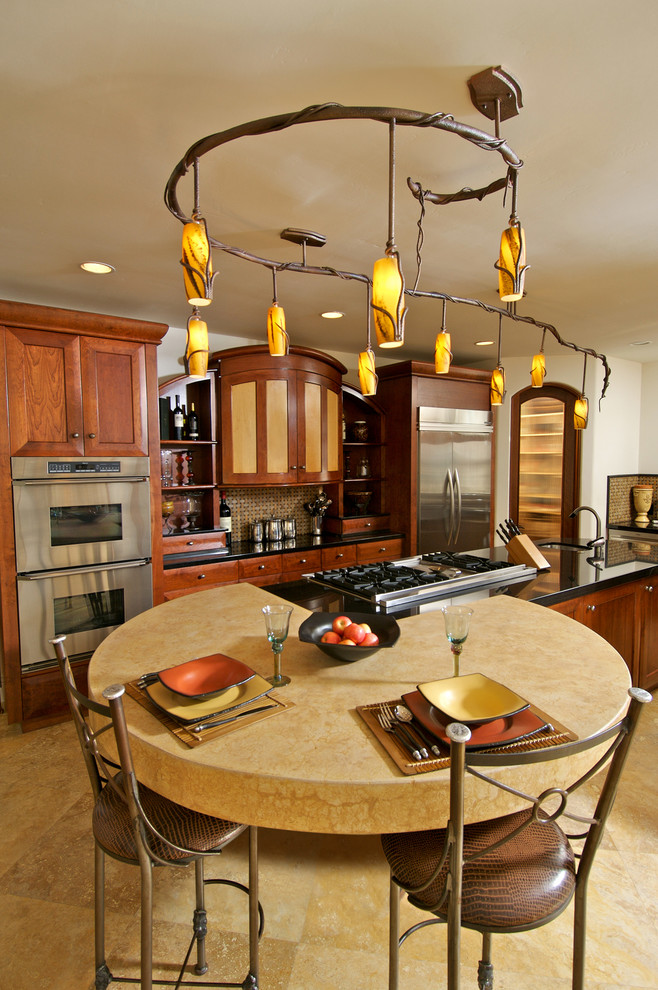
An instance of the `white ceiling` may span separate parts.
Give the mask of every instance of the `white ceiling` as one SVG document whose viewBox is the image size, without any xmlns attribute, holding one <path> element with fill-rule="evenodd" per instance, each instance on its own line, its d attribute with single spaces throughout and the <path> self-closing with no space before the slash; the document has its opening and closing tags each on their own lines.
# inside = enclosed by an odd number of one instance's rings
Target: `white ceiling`
<svg viewBox="0 0 658 990">
<path fill-rule="evenodd" d="M 655 0 L 552 0 L 548 2 L 409 0 L 280 0 L 275 4 L 261 0 L 112 0 L 7 0 L 3 8 L 0 70 L 2 74 L 0 294 L 3 298 L 161 321 L 180 329 L 189 315 L 179 261 L 181 224 L 165 209 L 162 192 L 173 167 L 197 139 L 251 120 L 326 102 L 444 112 L 489 133 L 494 127 L 471 103 L 466 80 L 484 67 L 502 65 L 522 84 L 524 109 L 502 126 L 502 135 L 525 164 L 519 178 L 519 213 L 527 235 L 529 271 L 519 312 L 555 326 L 564 339 L 609 355 L 639 361 L 658 361 L 658 327 L 654 297 L 658 256 L 656 174 L 658 131 L 653 101 L 658 10 Z M 271 136 L 244 138 L 207 155 L 201 161 L 201 206 L 215 238 L 278 261 L 301 261 L 301 249 L 278 238 L 285 226 L 317 230 L 327 237 L 326 247 L 309 250 L 308 263 L 369 274 L 387 238 L 387 128 L 383 123 L 347 121 L 298 126 Z M 500 193 L 484 201 L 427 208 L 420 287 L 498 304 L 494 263 L 509 211 Z M 483 185 L 505 173 L 501 158 L 448 134 L 415 128 L 398 131 L 397 238 L 408 286 L 415 281 L 417 203 L 406 189 L 407 174 L 439 193 Z M 352 353 L 364 348 L 366 291 L 358 283 L 291 273 L 279 276 L 279 295 L 293 343 Z M 212 333 L 261 339 L 273 290 L 268 270 L 217 252 L 214 303 L 204 312 Z M 457 364 L 495 358 L 495 346 L 483 353 L 473 342 L 497 336 L 498 319 L 471 307 L 449 305 L 448 322 Z M 404 347 L 385 357 L 430 360 L 441 315 L 440 302 L 410 301 Z M 532 355 L 541 335 L 531 327 L 504 322 L 503 355 Z M 105 260 L 117 267 L 110 276 L 86 276 L 78 266 L 84 259 Z M 179 186 L 182 208 L 192 212 L 190 177 Z M 318 314 L 329 307 L 345 311 L 345 319 L 327 323 Z M 560 348 L 547 339 L 548 355 Z"/>
</svg>

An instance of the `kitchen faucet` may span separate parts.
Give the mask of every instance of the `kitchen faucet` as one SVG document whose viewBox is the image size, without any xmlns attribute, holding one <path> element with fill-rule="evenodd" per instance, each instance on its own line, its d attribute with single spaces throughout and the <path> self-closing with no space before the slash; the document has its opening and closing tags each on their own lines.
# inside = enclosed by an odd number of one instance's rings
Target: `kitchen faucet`
<svg viewBox="0 0 658 990">
<path fill-rule="evenodd" d="M 594 539 L 587 541 L 586 546 L 590 548 L 601 547 L 605 542 L 605 537 L 602 536 L 601 532 L 602 526 L 600 517 L 596 510 L 589 506 L 583 505 L 574 509 L 570 514 L 570 518 L 574 518 L 579 513 L 584 510 L 591 512 L 594 516 L 596 521 L 596 535 Z"/>
</svg>

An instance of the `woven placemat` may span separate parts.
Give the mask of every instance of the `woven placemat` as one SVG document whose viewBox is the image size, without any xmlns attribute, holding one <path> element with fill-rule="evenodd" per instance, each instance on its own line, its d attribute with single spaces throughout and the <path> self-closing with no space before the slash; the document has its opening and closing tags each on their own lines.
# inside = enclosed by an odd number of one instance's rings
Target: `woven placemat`
<svg viewBox="0 0 658 990">
<path fill-rule="evenodd" d="M 191 727 L 184 726 L 157 707 L 144 691 L 140 690 L 135 680 L 125 684 L 126 693 L 156 718 L 176 737 L 190 747 L 195 747 L 217 737 L 294 707 L 293 703 L 284 701 L 269 694 L 262 696 L 240 709 L 240 718 L 225 725 L 216 726 L 198 733 L 191 731 Z M 259 708 L 264 705 L 273 705 L 268 710 L 249 713 L 251 709 Z M 239 713 L 227 711 L 226 718 Z"/>
<path fill-rule="evenodd" d="M 386 732 L 381 726 L 376 716 L 385 704 L 391 708 L 404 703 L 400 697 L 391 701 L 362 706 L 357 706 L 356 710 L 371 731 L 399 769 L 406 775 L 419 774 L 450 767 L 450 758 L 448 753 L 444 756 L 433 756 L 419 761 L 414 760 L 393 733 Z M 487 748 L 492 753 L 516 752 L 540 749 L 572 741 L 577 738 L 576 734 L 531 704 L 530 710 L 545 722 L 550 724 L 552 728 L 526 739 Z M 436 742 L 441 745 L 440 739 Z"/>
</svg>

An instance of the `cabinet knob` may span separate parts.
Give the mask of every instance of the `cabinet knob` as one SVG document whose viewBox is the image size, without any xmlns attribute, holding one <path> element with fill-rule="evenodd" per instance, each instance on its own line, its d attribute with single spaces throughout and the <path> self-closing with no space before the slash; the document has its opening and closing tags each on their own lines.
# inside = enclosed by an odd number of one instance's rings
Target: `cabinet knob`
<svg viewBox="0 0 658 990">
<path fill-rule="evenodd" d="M 587 610 L 593 612 L 596 610 L 596 606 L 591 604 L 589 605 L 587 605 L 586 608 Z"/>
<path fill-rule="evenodd" d="M 259 570 L 265 569 L 265 565 L 263 564 L 259 564 L 258 567 Z"/>
<path fill-rule="evenodd" d="M 292 470 L 297 470 L 297 466 L 298 465 L 294 464 L 289 468 Z"/>
<path fill-rule="evenodd" d="M 191 546 L 195 545 L 194 544 L 194 541 L 190 540 L 189 542 L 188 540 L 186 545 Z"/>
<path fill-rule="evenodd" d="M 653 590 L 653 586 L 649 585 L 647 586 L 645 586 L 645 591 L 652 592 Z"/>
<path fill-rule="evenodd" d="M 197 579 L 200 580 L 202 580 L 206 578 L 206 577 L 205 573 L 200 573 L 202 574 L 199 574 Z"/>
<path fill-rule="evenodd" d="M 379 553 L 386 553 L 387 551 L 387 547 L 385 546 L 383 546 L 379 548 Z"/>
<path fill-rule="evenodd" d="M 79 438 L 80 434 L 76 432 L 72 433 L 72 438 Z"/>
<path fill-rule="evenodd" d="M 301 558 L 300 561 L 301 564 L 305 564 L 307 562 L 306 559 L 307 558 Z"/>
<path fill-rule="evenodd" d="M 366 528 L 370 527 L 372 525 L 371 522 L 366 522 L 365 527 L 366 525 Z"/>
<path fill-rule="evenodd" d="M 345 555 L 342 553 L 337 553 L 336 555 L 336 559 L 339 559 L 343 557 Z"/>
<path fill-rule="evenodd" d="M 96 434 L 94 433 L 90 433 L 89 432 L 88 437 L 92 439 L 96 438 Z"/>
<path fill-rule="evenodd" d="M 306 471 L 306 466 L 304 465 L 300 465 L 300 470 L 304 471 L 305 469 Z"/>
</svg>

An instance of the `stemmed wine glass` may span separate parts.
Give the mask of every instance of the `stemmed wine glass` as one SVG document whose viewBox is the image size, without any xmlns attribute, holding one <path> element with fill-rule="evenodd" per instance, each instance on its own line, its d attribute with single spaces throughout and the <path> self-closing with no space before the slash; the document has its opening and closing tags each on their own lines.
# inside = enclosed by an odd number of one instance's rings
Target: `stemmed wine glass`
<svg viewBox="0 0 658 990">
<path fill-rule="evenodd" d="M 448 605 L 441 609 L 444 615 L 446 635 L 450 644 L 453 657 L 453 677 L 459 676 L 460 656 L 469 631 L 469 625 L 473 610 L 469 607 L 461 605 Z"/>
<path fill-rule="evenodd" d="M 267 679 L 275 688 L 290 683 L 290 677 L 281 674 L 281 655 L 284 643 L 288 634 L 290 617 L 293 610 L 292 606 L 280 605 L 267 605 L 261 609 L 265 619 L 267 634 L 274 656 L 274 676 Z"/>
</svg>

